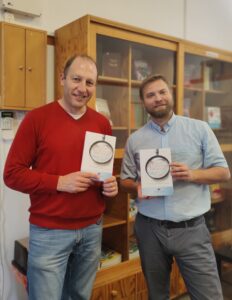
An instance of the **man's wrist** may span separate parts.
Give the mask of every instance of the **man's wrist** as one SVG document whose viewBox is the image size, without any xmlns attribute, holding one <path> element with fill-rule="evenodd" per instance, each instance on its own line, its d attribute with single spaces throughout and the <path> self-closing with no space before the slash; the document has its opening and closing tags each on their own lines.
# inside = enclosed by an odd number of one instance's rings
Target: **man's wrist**
<svg viewBox="0 0 232 300">
<path fill-rule="evenodd" d="M 58 178 L 57 187 L 57 191 L 63 191 L 63 176 L 59 176 Z"/>
</svg>

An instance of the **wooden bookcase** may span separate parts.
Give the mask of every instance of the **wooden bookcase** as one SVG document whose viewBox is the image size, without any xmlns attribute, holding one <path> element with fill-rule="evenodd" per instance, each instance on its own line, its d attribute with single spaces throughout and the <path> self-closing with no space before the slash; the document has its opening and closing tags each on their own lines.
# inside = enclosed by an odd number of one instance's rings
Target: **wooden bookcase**
<svg viewBox="0 0 232 300">
<path fill-rule="evenodd" d="M 88 54 L 96 60 L 99 73 L 96 94 L 88 105 L 109 116 L 112 125 L 113 133 L 117 138 L 116 148 L 115 174 L 119 175 L 125 144 L 128 137 L 132 132 L 142 126 L 147 120 L 147 116 L 139 102 L 138 88 L 142 79 L 150 73 L 160 73 L 166 76 L 172 86 L 175 103 L 175 110 L 177 114 L 188 114 L 192 117 L 205 120 L 207 106 L 220 106 L 223 122 L 223 130 L 215 130 L 230 165 L 232 164 L 232 135 L 229 114 L 229 107 L 232 108 L 231 94 L 232 78 L 231 73 L 232 53 L 206 47 L 154 32 L 92 16 L 87 15 L 60 28 L 55 31 L 55 75 L 55 87 L 56 99 L 62 96 L 62 90 L 60 84 L 60 76 L 67 58 L 75 54 Z M 129 260 L 129 238 L 133 233 L 133 221 L 129 217 L 129 196 L 121 191 L 115 199 L 107 201 L 104 219 L 103 243 L 121 253 L 123 263 L 106 270 L 100 270 L 97 274 L 92 300 L 101 299 L 147 299 L 146 285 L 141 270 L 139 259 Z M 216 213 L 213 217 L 217 225 L 217 233 L 213 234 L 213 241 L 215 246 L 232 240 L 232 223 L 231 182 L 222 187 L 224 196 L 223 200 L 214 205 Z M 176 264 L 173 266 L 171 286 L 171 297 L 173 298 L 185 292 L 185 287 Z M 218 71 L 218 84 L 210 86 L 210 68 L 216 70 L 223 68 L 223 75 Z M 200 66 L 195 71 L 197 78 L 191 78 L 192 74 L 189 69 L 189 65 Z M 224 77 L 225 82 L 221 82 Z"/>
</svg>

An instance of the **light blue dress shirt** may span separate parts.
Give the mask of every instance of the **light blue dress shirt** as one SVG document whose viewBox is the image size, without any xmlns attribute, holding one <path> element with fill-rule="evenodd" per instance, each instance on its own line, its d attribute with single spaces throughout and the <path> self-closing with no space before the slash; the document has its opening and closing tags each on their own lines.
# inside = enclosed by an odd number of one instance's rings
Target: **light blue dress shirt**
<svg viewBox="0 0 232 300">
<path fill-rule="evenodd" d="M 161 132 L 160 126 L 150 120 L 147 124 L 132 134 L 128 139 L 125 150 L 121 173 L 121 179 L 125 179 L 129 178 L 140 181 L 140 168 L 139 151 L 143 149 L 171 148 L 171 152 L 172 162 L 178 162 L 187 164 L 190 169 L 197 169 L 213 167 L 223 167 L 228 168 L 228 166 L 219 144 L 212 130 L 206 122 L 185 117 L 174 114 Z M 138 211 L 142 214 L 152 218 L 163 220 L 169 220 L 178 222 L 183 220 L 187 220 L 203 214 L 210 209 L 211 201 L 208 185 L 188 182 L 177 180 L 173 182 L 174 188 L 174 193 L 170 196 L 155 197 L 148 200 L 140 200 L 136 199 L 136 203 L 138 207 Z"/>
</svg>

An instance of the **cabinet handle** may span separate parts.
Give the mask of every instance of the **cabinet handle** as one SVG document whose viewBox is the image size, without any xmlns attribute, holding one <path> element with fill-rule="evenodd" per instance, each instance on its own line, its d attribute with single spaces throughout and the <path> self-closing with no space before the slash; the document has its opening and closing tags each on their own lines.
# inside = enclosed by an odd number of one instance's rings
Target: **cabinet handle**
<svg viewBox="0 0 232 300">
<path fill-rule="evenodd" d="M 23 70 L 23 66 L 19 66 L 18 68 L 19 70 Z"/>
<path fill-rule="evenodd" d="M 111 292 L 111 296 L 116 297 L 118 294 L 119 293 L 115 290 L 112 290 Z"/>
<path fill-rule="evenodd" d="M 28 71 L 30 71 L 31 73 L 32 69 L 31 66 L 30 68 L 29 66 Z"/>
</svg>

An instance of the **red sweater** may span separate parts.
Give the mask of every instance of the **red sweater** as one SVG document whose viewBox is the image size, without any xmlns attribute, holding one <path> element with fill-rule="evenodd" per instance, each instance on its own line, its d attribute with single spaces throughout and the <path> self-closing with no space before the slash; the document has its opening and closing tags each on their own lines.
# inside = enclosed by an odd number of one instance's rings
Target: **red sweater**
<svg viewBox="0 0 232 300">
<path fill-rule="evenodd" d="M 29 209 L 30 213 L 30 222 L 41 227 L 65 229 L 77 229 L 95 223 L 104 210 L 105 206 L 103 197 L 98 186 L 90 187 L 87 191 L 74 194 L 56 191 L 59 176 L 80 170 L 85 136 L 85 132 L 88 131 L 111 135 L 111 128 L 107 119 L 89 107 L 85 114 L 78 120 L 73 119 L 56 101 L 27 113 L 17 132 L 11 147 L 6 161 L 4 173 L 4 180 L 6 185 L 11 188 L 21 192 L 30 194 L 31 205 Z"/>
</svg>

